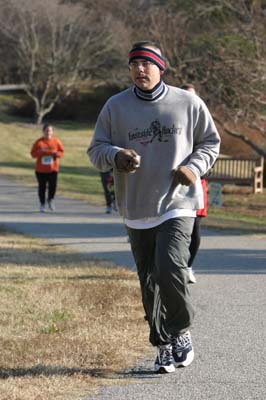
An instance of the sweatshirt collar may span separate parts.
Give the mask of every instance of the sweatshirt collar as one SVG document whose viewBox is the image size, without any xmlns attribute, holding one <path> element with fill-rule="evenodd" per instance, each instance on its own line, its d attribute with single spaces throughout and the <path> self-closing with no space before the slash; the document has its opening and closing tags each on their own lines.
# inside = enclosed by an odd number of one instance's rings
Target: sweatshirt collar
<svg viewBox="0 0 266 400">
<path fill-rule="evenodd" d="M 162 97 L 163 97 L 166 91 L 166 87 L 165 83 L 161 79 L 155 87 L 149 90 L 144 91 L 137 86 L 135 84 L 134 88 L 134 92 L 136 96 L 142 100 L 148 101 L 152 101 L 157 100 Z"/>
</svg>

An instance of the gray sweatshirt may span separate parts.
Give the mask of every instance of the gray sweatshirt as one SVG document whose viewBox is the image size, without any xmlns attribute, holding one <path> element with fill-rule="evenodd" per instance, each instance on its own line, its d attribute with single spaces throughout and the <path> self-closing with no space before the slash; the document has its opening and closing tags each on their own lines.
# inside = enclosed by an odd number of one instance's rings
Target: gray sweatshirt
<svg viewBox="0 0 266 400">
<path fill-rule="evenodd" d="M 195 185 L 187 186 L 182 185 L 173 186 L 173 170 L 182 165 L 189 167 L 200 179 L 211 167 L 219 154 L 220 138 L 212 118 L 204 102 L 197 96 L 186 91 L 168 85 L 168 92 L 162 99 L 155 101 L 143 101 L 136 96 L 131 88 L 113 96 L 107 101 L 99 115 L 92 140 L 88 150 L 89 157 L 93 165 L 101 171 L 106 171 L 113 167 L 115 184 L 116 200 L 120 214 L 128 219 L 137 219 L 160 216 L 171 210 L 183 208 L 195 210 L 202 207 L 202 192 L 199 178 Z M 115 163 L 115 155 L 121 149 L 134 149 L 141 157 L 141 166 L 135 173 L 122 173 L 117 171 Z"/>
</svg>

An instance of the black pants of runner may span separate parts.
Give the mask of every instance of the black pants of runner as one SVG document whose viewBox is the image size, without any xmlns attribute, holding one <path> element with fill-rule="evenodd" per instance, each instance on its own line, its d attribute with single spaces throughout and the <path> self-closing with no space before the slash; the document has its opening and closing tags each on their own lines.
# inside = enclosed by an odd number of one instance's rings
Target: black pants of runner
<svg viewBox="0 0 266 400">
<path fill-rule="evenodd" d="M 111 207 L 113 202 L 114 202 L 114 193 L 113 189 L 111 190 L 110 191 L 110 186 L 113 186 L 113 179 L 112 172 L 110 171 L 106 172 L 101 172 L 100 174 L 103 187 L 104 191 L 105 198 L 106 204 L 107 207 Z"/>
<path fill-rule="evenodd" d="M 48 195 L 47 200 L 50 201 L 54 199 L 56 193 L 57 183 L 57 177 L 58 173 L 56 171 L 52 171 L 54 172 L 48 173 L 35 172 L 38 184 L 38 194 L 40 202 L 41 205 L 45 205 L 46 195 L 47 185 L 48 187 Z"/>
<path fill-rule="evenodd" d="M 190 256 L 189 249 L 194 222 L 194 218 L 186 217 L 170 219 L 156 227 L 149 229 L 137 229 L 127 228 L 128 233 L 130 240 L 132 252 L 136 263 L 141 289 L 143 305 L 150 328 L 150 341 L 152 345 L 156 346 L 163 344 L 170 343 L 172 337 L 185 332 L 192 323 L 194 316 L 194 311 L 191 301 L 188 286 L 188 261 Z"/>
<path fill-rule="evenodd" d="M 201 216 L 196 216 L 194 224 L 191 239 L 191 243 L 189 248 L 190 252 L 190 256 L 188 264 L 188 267 L 192 267 L 193 262 L 200 246 L 201 238 L 201 230 L 200 225 L 202 218 Z"/>
</svg>

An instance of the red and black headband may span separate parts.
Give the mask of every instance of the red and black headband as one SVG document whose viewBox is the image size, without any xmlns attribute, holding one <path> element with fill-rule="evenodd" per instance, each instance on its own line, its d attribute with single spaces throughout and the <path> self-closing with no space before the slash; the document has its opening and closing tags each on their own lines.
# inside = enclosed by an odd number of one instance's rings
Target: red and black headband
<svg viewBox="0 0 266 400">
<path fill-rule="evenodd" d="M 129 53 L 129 59 L 128 63 L 130 64 L 133 60 L 141 58 L 149 61 L 153 63 L 158 66 L 161 71 L 165 71 L 166 67 L 166 65 L 165 58 L 153 50 L 149 48 L 143 47 L 137 47 L 132 49 Z"/>
</svg>

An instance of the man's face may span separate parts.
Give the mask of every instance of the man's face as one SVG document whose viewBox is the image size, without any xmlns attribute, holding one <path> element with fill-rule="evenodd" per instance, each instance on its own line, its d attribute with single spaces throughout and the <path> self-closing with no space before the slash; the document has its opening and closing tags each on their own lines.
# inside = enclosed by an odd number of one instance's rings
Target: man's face
<svg viewBox="0 0 266 400">
<path fill-rule="evenodd" d="M 136 59 L 130 63 L 130 75 L 132 80 L 136 86 L 143 90 L 149 90 L 153 88 L 160 80 L 161 75 L 160 70 L 158 66 L 144 59 L 138 58 L 140 59 Z M 154 50 L 151 46 L 150 48 Z"/>
</svg>

